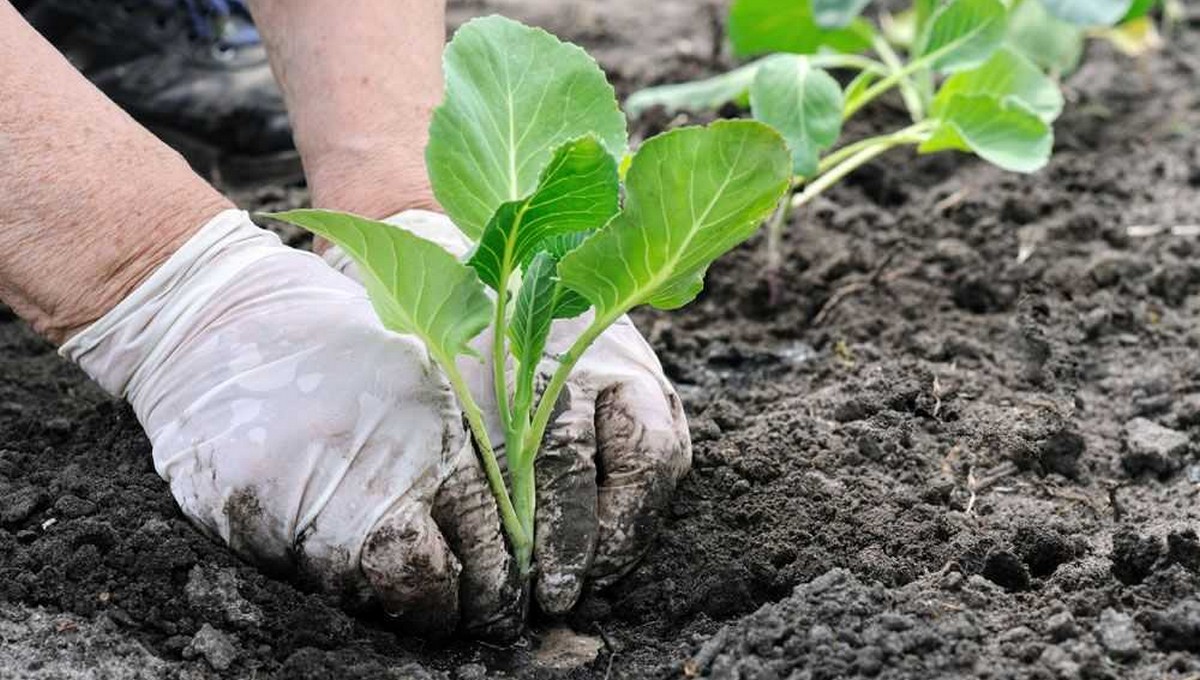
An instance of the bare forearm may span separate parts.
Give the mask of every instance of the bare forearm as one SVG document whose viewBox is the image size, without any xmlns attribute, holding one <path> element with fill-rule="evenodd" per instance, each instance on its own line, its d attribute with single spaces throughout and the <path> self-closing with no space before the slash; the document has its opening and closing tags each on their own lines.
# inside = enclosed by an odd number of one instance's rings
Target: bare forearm
<svg viewBox="0 0 1200 680">
<path fill-rule="evenodd" d="M 444 0 L 305 0 L 250 0 L 254 16 L 267 45 L 273 68 L 285 94 L 298 148 L 303 159 L 314 205 L 382 217 L 410 208 L 431 208 L 435 206 L 424 167 L 424 151 L 430 114 L 442 96 L 440 57 L 444 39 Z"/>
<path fill-rule="evenodd" d="M 0 4 L 0 153 L 0 298 L 50 340 L 59 343 L 96 320 L 130 292 L 211 216 L 229 204 L 191 171 L 183 160 L 139 126 L 86 81 L 5 2 Z"/>
</svg>

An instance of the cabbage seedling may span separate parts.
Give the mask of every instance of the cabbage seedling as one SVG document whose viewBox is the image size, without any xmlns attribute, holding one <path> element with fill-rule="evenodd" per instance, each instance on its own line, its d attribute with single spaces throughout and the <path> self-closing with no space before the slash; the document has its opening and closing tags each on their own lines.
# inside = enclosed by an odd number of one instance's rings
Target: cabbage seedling
<svg viewBox="0 0 1200 680">
<path fill-rule="evenodd" d="M 718 257 L 749 237 L 785 194 L 791 175 L 791 158 L 783 139 L 770 126 L 754 121 L 719 121 L 707 127 L 680 128 L 647 141 L 628 158 L 625 118 L 602 71 L 584 51 L 547 33 L 498 16 L 471 21 L 458 30 L 444 53 L 445 99 L 433 116 L 425 159 L 437 200 L 459 228 L 477 245 L 463 262 L 435 244 L 395 226 L 344 213 L 299 209 L 270 216 L 303 227 L 340 245 L 359 265 L 371 302 L 388 329 L 419 336 L 449 380 L 470 426 L 508 537 L 523 574 L 530 571 L 535 510 L 534 463 L 554 406 L 576 362 L 603 331 L 634 307 L 645 303 L 665 310 L 680 307 L 699 294 L 707 268 Z M 495 396 L 504 429 L 504 442 L 491 442 L 482 413 L 455 361 L 464 354 L 482 361 L 469 344 L 488 326 L 492 332 L 491 358 Z M 549 358 L 552 369 L 539 397 L 535 388 L 552 321 L 590 311 L 592 319 L 564 353 Z M 501 449 L 506 456 L 508 479 L 503 476 L 498 456 Z"/>
</svg>

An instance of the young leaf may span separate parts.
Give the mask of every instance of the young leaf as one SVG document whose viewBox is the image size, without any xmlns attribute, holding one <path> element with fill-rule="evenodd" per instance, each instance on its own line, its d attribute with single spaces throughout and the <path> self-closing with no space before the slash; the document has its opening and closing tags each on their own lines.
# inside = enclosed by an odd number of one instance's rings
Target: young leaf
<svg viewBox="0 0 1200 680">
<path fill-rule="evenodd" d="M 811 54 L 823 46 L 844 53 L 860 52 L 869 48 L 873 31 L 865 21 L 855 20 L 844 28 L 824 29 L 817 23 L 811 0 L 735 0 L 729 14 L 729 37 L 738 56 L 750 56 L 775 52 Z"/>
<path fill-rule="evenodd" d="M 459 29 L 444 52 L 446 97 L 434 114 L 425 158 L 436 198 L 458 227 L 472 238 L 479 238 L 490 218 L 503 203 L 522 199 L 535 190 L 542 170 L 560 144 L 592 133 L 614 157 L 622 157 L 626 144 L 625 118 L 617 106 L 614 91 L 593 59 L 577 46 L 563 43 L 546 32 L 495 15 L 470 21 Z"/>
<path fill-rule="evenodd" d="M 571 251 L 583 243 L 595 230 L 590 230 L 562 234 L 548 238 L 539 245 L 537 255 L 545 254 L 549 256 L 556 264 Z M 572 318 L 580 315 L 590 308 L 590 303 L 576 292 L 559 284 L 555 294 L 555 303 L 553 309 L 553 317 L 557 319 Z M 526 265 L 524 270 L 528 272 L 530 265 Z"/>
<path fill-rule="evenodd" d="M 1119 23 L 1126 23 L 1144 17 L 1149 14 L 1151 10 L 1159 4 L 1159 0 L 1134 0 L 1126 14 L 1121 19 Z"/>
<path fill-rule="evenodd" d="M 625 109 L 630 118 L 635 118 L 648 109 L 660 105 L 670 114 L 681 110 L 702 111 L 718 108 L 728 102 L 746 103 L 747 94 L 761 61 L 756 61 L 714 77 L 698 81 L 647 88 L 634 93 L 625 101 Z"/>
<path fill-rule="evenodd" d="M 1083 54 L 1085 34 L 1082 28 L 1061 20 L 1048 13 L 1039 0 L 1025 0 L 1014 9 L 1009 22 L 1008 43 L 1041 68 L 1056 75 L 1072 73 L 1078 66 Z"/>
<path fill-rule="evenodd" d="M 612 320 L 639 304 L 648 303 L 665 310 L 680 307 L 695 297 L 702 287 L 704 273 L 713 260 L 750 236 L 776 206 L 791 180 L 791 159 L 782 138 L 770 127 L 754 121 L 719 121 L 705 128 L 680 128 L 650 139 L 638 151 L 627 174 L 625 207 L 620 214 L 559 262 L 559 275 L 565 285 L 581 294 L 597 308 L 598 320 Z"/>
<path fill-rule="evenodd" d="M 1038 67 L 1010 47 L 1002 47 L 983 65 L 975 69 L 954 74 L 945 81 L 935 97 L 931 109 L 932 116 L 936 118 L 943 113 L 951 99 L 958 95 L 987 95 L 999 100 L 1012 96 L 1020 100 L 1047 122 L 1055 120 L 1062 111 L 1064 103 L 1062 95 L 1056 83 L 1042 73 Z"/>
<path fill-rule="evenodd" d="M 1064 21 L 1080 26 L 1110 26 L 1116 23 L 1130 11 L 1134 0 L 1041 0 L 1047 10 L 1053 15 Z"/>
<path fill-rule="evenodd" d="M 509 326 L 510 350 L 518 365 L 518 376 L 515 385 L 532 387 L 537 366 L 544 351 L 547 337 L 554 317 L 553 313 L 560 288 L 556 275 L 557 262 L 549 253 L 543 252 L 536 255 L 525 270 Z M 528 404 L 523 404 L 524 408 L 528 409 Z"/>
<path fill-rule="evenodd" d="M 939 118 L 939 124 L 932 136 L 918 147 L 921 154 L 951 149 L 973 152 L 988 161 L 1006 170 L 1029 173 L 1042 168 L 1048 161 L 1053 143 L 1053 134 L 1050 125 L 1029 109 L 1020 100 L 1010 97 L 1002 101 L 987 95 L 960 94 L 950 98 L 944 105 Z"/>
<path fill-rule="evenodd" d="M 871 0 L 812 0 L 813 12 L 817 25 L 825 29 L 833 29 L 846 27 L 856 18 L 860 15 L 862 11 Z"/>
<path fill-rule="evenodd" d="M 969 69 L 983 63 L 1002 42 L 1005 31 L 1006 7 L 998 0 L 952 0 L 937 8 L 930 17 L 928 23 L 918 40 L 917 56 L 929 62 L 931 68 L 945 72 L 954 72 Z"/>
<path fill-rule="evenodd" d="M 915 15 L 916 32 L 920 34 L 931 18 L 942 0 L 914 0 L 912 9 Z"/>
<path fill-rule="evenodd" d="M 479 274 L 484 283 L 497 290 L 522 261 L 528 259 L 547 238 L 567 233 L 594 229 L 604 224 L 618 211 L 618 186 L 616 161 L 595 138 L 589 136 L 566 143 L 556 150 L 533 193 L 523 200 L 505 202 L 497 211 L 485 228 L 476 250 L 468 262 Z"/>
<path fill-rule="evenodd" d="M 842 91 L 837 81 L 824 71 L 811 67 L 807 59 L 782 56 L 768 59 L 760 66 L 750 92 L 751 108 L 755 118 L 772 126 L 783 135 L 792 152 L 794 174 L 810 176 L 816 173 L 820 151 L 831 147 L 841 133 L 843 102 Z"/>
<path fill-rule="evenodd" d="M 474 270 L 456 259 L 440 246 L 396 226 L 344 213 L 320 210 L 292 210 L 267 216 L 304 228 L 337 244 L 357 263 L 372 303 L 385 326 L 392 331 L 417 335 L 438 361 L 451 361 L 457 356 L 471 351 L 467 344 L 489 324 L 493 306 Z"/>
</svg>

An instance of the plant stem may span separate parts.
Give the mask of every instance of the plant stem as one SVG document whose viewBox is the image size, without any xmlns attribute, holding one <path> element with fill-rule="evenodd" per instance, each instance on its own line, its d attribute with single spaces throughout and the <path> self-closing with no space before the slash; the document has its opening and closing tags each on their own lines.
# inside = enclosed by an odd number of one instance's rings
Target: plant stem
<svg viewBox="0 0 1200 680">
<path fill-rule="evenodd" d="M 510 496 L 486 427 L 482 411 L 474 399 L 454 360 L 444 356 L 434 356 L 435 360 L 443 369 L 459 402 L 475 440 L 490 488 L 496 500 L 502 523 L 517 558 L 522 574 L 528 573 L 532 548 L 532 539 L 519 518 Z"/>
<path fill-rule="evenodd" d="M 911 80 L 904 78 L 898 82 L 902 97 L 913 121 L 918 122 L 925 117 L 923 99 Z M 880 55 L 881 59 L 891 72 L 903 70 L 903 63 L 886 39 L 878 35 L 873 38 L 873 46 L 876 52 Z"/>
<path fill-rule="evenodd" d="M 789 188 L 771 216 L 767 223 L 767 250 L 766 263 L 764 272 L 768 289 L 768 304 L 773 305 L 778 303 L 780 296 L 779 273 L 782 267 L 782 236 L 790 210 L 790 203 L 797 185 L 793 184 Z"/>
<path fill-rule="evenodd" d="M 883 153 L 897 146 L 920 143 L 926 139 L 934 124 L 927 120 L 891 134 L 867 139 L 848 146 L 829 156 L 826 161 L 833 159 L 833 163 L 823 163 L 824 168 L 819 176 L 807 184 L 801 193 L 793 197 L 790 207 L 795 208 L 803 206 L 858 168 Z"/>
<path fill-rule="evenodd" d="M 497 407 L 506 435 L 506 450 L 511 450 L 507 434 L 511 430 L 512 414 L 508 404 L 507 370 L 507 346 L 506 313 L 508 274 L 502 271 L 499 281 L 497 297 L 495 303 L 495 314 L 492 327 L 493 333 L 492 351 L 493 379 Z"/>
<path fill-rule="evenodd" d="M 909 142 L 916 143 L 924 140 L 926 135 L 934 125 L 926 120 L 907 127 L 896 132 L 864 139 L 837 149 L 819 161 L 817 174 L 813 177 L 819 177 L 852 156 L 865 149 L 899 139 L 904 143 Z"/>
<path fill-rule="evenodd" d="M 583 353 L 607 327 L 613 323 L 620 314 L 607 318 L 596 317 L 565 353 L 560 356 L 559 365 L 538 402 L 531 425 L 525 436 L 525 450 L 536 452 L 540 445 L 557 399 L 571 372 Z"/>
<path fill-rule="evenodd" d="M 846 103 L 842 119 L 848 119 L 864 106 L 923 68 L 935 58 L 941 55 L 939 51 L 909 62 L 897 70 L 893 70 L 885 77 L 870 87 L 858 97 Z"/>
</svg>

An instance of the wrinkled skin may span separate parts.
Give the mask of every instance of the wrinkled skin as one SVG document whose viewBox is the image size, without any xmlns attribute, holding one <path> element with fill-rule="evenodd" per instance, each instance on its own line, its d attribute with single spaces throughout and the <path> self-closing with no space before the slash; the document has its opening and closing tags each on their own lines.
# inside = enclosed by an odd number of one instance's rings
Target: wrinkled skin
<svg viewBox="0 0 1200 680">
<path fill-rule="evenodd" d="M 351 607 L 382 606 L 407 632 L 445 634 L 459 626 L 472 634 L 509 639 L 521 629 L 521 612 L 494 505 L 471 491 L 484 484 L 451 389 L 418 340 L 383 329 L 362 288 L 311 255 L 282 246 L 275 236 L 254 226 L 243 212 L 227 210 L 208 224 L 128 298 L 61 349 L 111 392 L 128 398 L 151 440 L 156 471 L 167 480 L 182 511 L 199 527 L 249 560 L 279 575 L 290 575 L 337 594 Z"/>
<path fill-rule="evenodd" d="M 680 399 L 666 379 L 658 359 L 628 318 L 623 318 L 600 336 L 581 358 L 561 395 L 536 462 L 537 504 L 535 537 L 536 579 L 533 591 L 542 610 L 556 615 L 572 609 L 587 583 L 601 587 L 625 575 L 649 549 L 677 483 L 690 467 L 692 447 Z M 422 211 L 408 211 L 387 221 L 437 243 L 459 258 L 467 253 L 472 245 L 444 215 Z M 487 415 L 490 440 L 497 443 L 505 440 L 494 396 L 491 365 L 465 356 L 458 362 L 475 398 Z M 543 385 L 557 365 L 555 357 L 565 351 L 590 321 L 590 315 L 554 323 L 540 370 Z M 475 475 L 477 487 L 454 492 L 465 512 L 493 503 L 482 474 Z M 327 263 L 357 279 L 357 269 L 336 246 L 325 253 Z M 490 332 L 473 342 L 480 356 L 492 357 Z M 495 581 L 495 592 L 512 592 L 512 584 Z M 497 565 L 506 558 L 495 554 L 486 560 Z"/>
</svg>

